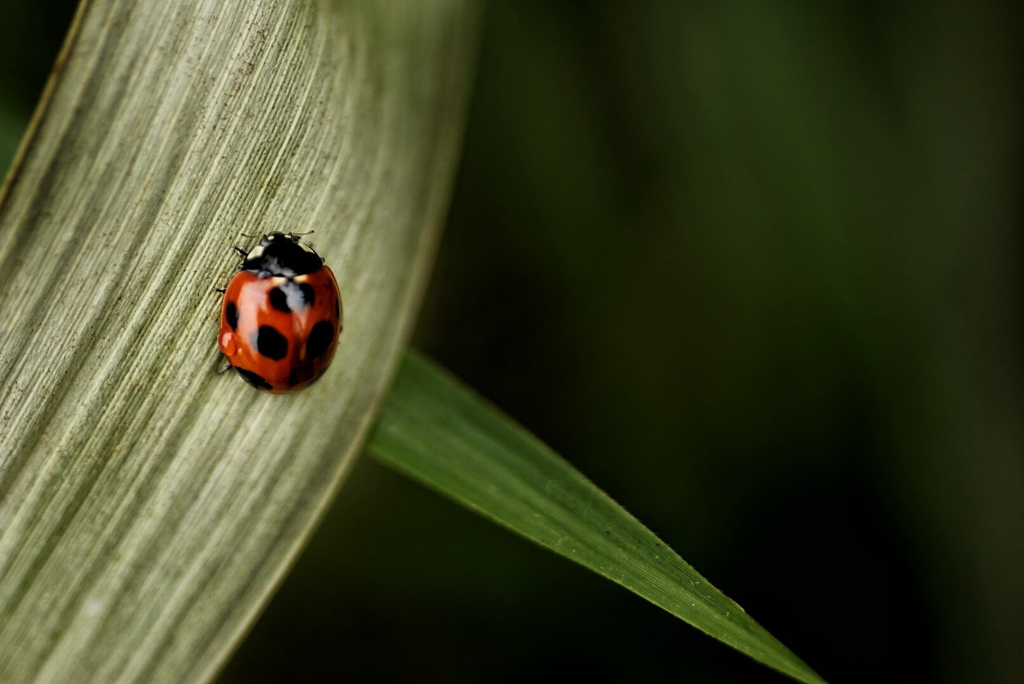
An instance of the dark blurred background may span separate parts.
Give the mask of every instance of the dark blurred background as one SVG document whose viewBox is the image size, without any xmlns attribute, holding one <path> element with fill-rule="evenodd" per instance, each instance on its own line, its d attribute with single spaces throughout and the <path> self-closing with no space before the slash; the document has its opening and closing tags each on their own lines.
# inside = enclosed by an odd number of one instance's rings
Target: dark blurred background
<svg viewBox="0 0 1024 684">
<path fill-rule="evenodd" d="M 1019 14 L 1008 2 L 759 0 L 558 3 L 521 0 L 488 4 L 464 155 L 450 217 L 414 342 L 559 450 L 829 681 L 1024 682 L 1024 434 L 1022 430 L 1022 61 Z M 543 675 L 609 682 L 785 681 L 635 596 L 470 514 L 367 459 L 361 459 L 307 550 L 222 676 L 220 681 L 516 682 Z M 68 0 L 5 0 L 0 6 L 0 166 L 4 164 L 42 86 L 72 13 Z"/>
</svg>

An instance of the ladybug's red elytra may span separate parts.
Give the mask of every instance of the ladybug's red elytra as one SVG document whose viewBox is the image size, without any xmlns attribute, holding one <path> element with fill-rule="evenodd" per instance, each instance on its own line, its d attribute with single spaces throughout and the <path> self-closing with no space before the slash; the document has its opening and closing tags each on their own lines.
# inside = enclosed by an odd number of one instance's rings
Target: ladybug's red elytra
<svg viewBox="0 0 1024 684">
<path fill-rule="evenodd" d="M 343 319 L 341 299 L 335 275 L 314 250 L 301 242 L 296 234 L 275 232 L 264 235 L 258 244 L 245 255 L 238 271 L 225 290 L 222 308 L 219 347 L 229 362 L 247 382 L 258 390 L 277 394 L 297 391 L 310 385 L 325 372 L 334 355 Z"/>
</svg>

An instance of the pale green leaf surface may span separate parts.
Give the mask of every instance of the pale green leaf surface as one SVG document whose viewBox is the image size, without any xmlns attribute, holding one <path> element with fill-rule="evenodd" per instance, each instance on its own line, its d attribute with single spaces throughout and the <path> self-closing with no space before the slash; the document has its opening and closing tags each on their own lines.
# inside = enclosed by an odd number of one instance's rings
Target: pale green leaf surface
<svg viewBox="0 0 1024 684">
<path fill-rule="evenodd" d="M 404 360 L 368 446 L 378 459 L 534 542 L 587 567 L 634 592 L 699 629 L 772 668 L 803 682 L 823 682 L 813 671 L 632 516 L 537 439 L 425 359 L 410 352 Z"/>
<path fill-rule="evenodd" d="M 410 327 L 447 204 L 463 126 L 477 23 L 475 4 L 469 0 L 417 3 L 275 0 L 226 3 L 216 0 L 88 0 L 82 7 L 0 200 L 0 681 L 194 681 L 213 676 L 289 566 L 367 434 Z M 233 374 L 216 376 L 220 298 L 212 288 L 224 285 L 239 263 L 230 246 L 251 244 L 249 233 L 316 230 L 308 239 L 337 273 L 345 305 L 345 328 L 333 366 L 317 384 L 296 395 L 268 396 L 252 390 Z"/>
</svg>

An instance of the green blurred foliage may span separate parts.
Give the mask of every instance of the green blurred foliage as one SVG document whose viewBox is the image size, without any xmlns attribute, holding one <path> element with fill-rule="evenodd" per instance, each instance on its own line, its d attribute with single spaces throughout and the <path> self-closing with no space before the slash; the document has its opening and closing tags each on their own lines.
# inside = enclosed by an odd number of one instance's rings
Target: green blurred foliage
<svg viewBox="0 0 1024 684">
<path fill-rule="evenodd" d="M 6 170 L 14 155 L 23 130 L 62 42 L 76 5 L 72 0 L 3 0 L 0 4 L 0 169 Z"/>
<path fill-rule="evenodd" d="M 826 0 L 548 3 L 491 1 L 483 28 L 479 70 L 458 188 L 415 342 L 569 458 L 829 681 L 1024 682 L 1024 436 L 1021 432 L 1021 79 L 1020 17 L 1009 3 Z M 364 459 L 357 466 L 316 536 L 222 677 L 227 682 L 347 678 L 351 681 L 516 682 L 543 673 L 612 682 L 782 680 L 604 580 L 533 547 Z M 2 10 L 0 111 L 27 112 L 57 43 L 24 39 L 31 32 L 59 36 L 69 15 L 9 2 Z"/>
</svg>

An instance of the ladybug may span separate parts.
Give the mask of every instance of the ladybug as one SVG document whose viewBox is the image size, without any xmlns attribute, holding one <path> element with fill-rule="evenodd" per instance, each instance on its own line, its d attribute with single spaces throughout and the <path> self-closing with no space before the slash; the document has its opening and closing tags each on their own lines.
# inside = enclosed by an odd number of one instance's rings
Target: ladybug
<svg viewBox="0 0 1024 684">
<path fill-rule="evenodd" d="M 313 249 L 301 243 L 297 234 L 276 232 L 264 235 L 257 245 L 247 253 L 236 247 L 244 260 L 224 292 L 219 340 L 219 349 L 243 379 L 258 390 L 276 394 L 297 391 L 311 384 L 323 374 L 333 358 L 342 326 L 342 304 L 336 279 L 332 271 Z"/>
</svg>

